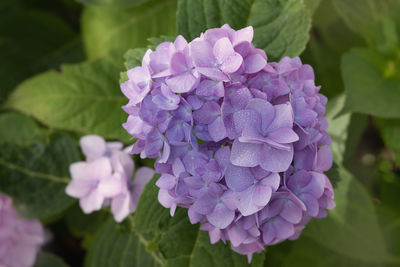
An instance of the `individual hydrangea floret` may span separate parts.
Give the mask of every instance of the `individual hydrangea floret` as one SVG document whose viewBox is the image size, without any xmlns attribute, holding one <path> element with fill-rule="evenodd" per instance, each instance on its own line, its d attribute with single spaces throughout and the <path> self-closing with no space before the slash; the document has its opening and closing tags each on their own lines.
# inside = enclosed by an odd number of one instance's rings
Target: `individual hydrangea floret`
<svg viewBox="0 0 400 267">
<path fill-rule="evenodd" d="M 40 222 L 35 220 L 28 220 L 19 217 L 17 213 L 13 208 L 11 199 L 8 197 L 0 194 L 0 266 L 30 267 L 34 265 L 37 253 L 38 253 L 41 247 L 45 242 L 45 232 Z"/>
<path fill-rule="evenodd" d="M 85 213 L 89 213 L 99 210 L 104 206 L 111 206 L 111 210 L 116 221 L 120 222 L 130 214 L 134 212 L 140 196 L 146 184 L 150 181 L 154 174 L 153 170 L 147 167 L 142 167 L 137 170 L 133 181 L 131 180 L 134 170 L 134 162 L 132 158 L 128 153 L 129 147 L 124 149 L 122 142 L 106 142 L 102 137 L 95 135 L 88 135 L 80 138 L 80 144 L 82 151 L 86 158 L 86 162 L 78 162 L 71 164 L 70 171 L 72 179 L 66 189 L 66 193 L 71 196 L 79 199 L 80 206 Z"/>
<path fill-rule="evenodd" d="M 230 241 L 233 250 L 251 258 L 253 253 L 262 251 L 266 245 L 272 245 L 288 239 L 296 239 L 309 220 L 326 216 L 326 210 L 334 208 L 333 192 L 330 180 L 323 174 L 332 166 L 331 141 L 327 132 L 328 124 L 324 115 L 327 98 L 319 93 L 320 87 L 315 85 L 313 68 L 301 62 L 300 58 L 283 57 L 279 62 L 269 62 L 264 51 L 253 46 L 253 28 L 249 27 L 235 31 L 226 24 L 220 28 L 210 29 L 189 43 L 181 35 L 173 42 L 164 42 L 158 45 L 155 51 L 147 50 L 141 65 L 127 71 L 129 80 L 121 84 L 122 91 L 130 101 L 123 108 L 129 115 L 123 126 L 132 137 L 137 139 L 130 152 L 145 158 L 156 158 L 155 168 L 161 175 L 156 185 L 160 188 L 158 198 L 160 203 L 174 214 L 176 206 L 187 208 L 191 223 L 202 223 L 201 229 L 209 232 L 211 242 Z"/>
</svg>

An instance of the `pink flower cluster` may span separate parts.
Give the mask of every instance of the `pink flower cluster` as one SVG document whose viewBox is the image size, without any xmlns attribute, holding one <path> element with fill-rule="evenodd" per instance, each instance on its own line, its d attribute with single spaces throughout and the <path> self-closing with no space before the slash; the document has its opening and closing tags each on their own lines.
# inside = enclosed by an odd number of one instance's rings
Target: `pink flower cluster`
<svg viewBox="0 0 400 267">
<path fill-rule="evenodd" d="M 43 228 L 39 221 L 23 219 L 19 217 L 17 213 L 13 208 L 11 199 L 8 197 L 0 194 L 0 267 L 28 267 L 33 266 L 38 252 L 45 241 L 45 233 Z"/>
<path fill-rule="evenodd" d="M 106 142 L 102 137 L 95 135 L 88 135 L 81 138 L 80 143 L 83 153 L 86 157 L 86 162 L 78 162 L 71 164 L 70 169 L 72 180 L 66 188 L 66 193 L 71 196 L 80 199 L 80 205 L 84 213 L 89 213 L 99 210 L 104 206 L 111 206 L 111 210 L 116 221 L 120 222 L 126 218 L 129 214 L 134 212 L 140 195 L 143 190 L 145 185 L 150 181 L 154 174 L 153 170 L 146 167 L 142 167 L 137 170 L 134 181 L 131 180 L 134 170 L 134 162 L 131 156 L 127 152 L 130 148 L 124 150 L 121 142 Z"/>
</svg>

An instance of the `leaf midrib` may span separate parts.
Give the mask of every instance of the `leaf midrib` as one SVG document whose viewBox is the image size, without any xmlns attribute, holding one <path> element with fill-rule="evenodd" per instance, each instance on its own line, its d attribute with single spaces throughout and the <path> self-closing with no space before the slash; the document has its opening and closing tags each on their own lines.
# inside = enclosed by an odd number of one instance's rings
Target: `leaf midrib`
<svg viewBox="0 0 400 267">
<path fill-rule="evenodd" d="M 39 172 L 33 171 L 29 169 L 19 166 L 10 162 L 5 161 L 4 159 L 0 158 L 0 165 L 5 166 L 6 168 L 20 172 L 28 176 L 32 177 L 36 177 L 44 180 L 48 180 L 53 182 L 67 184 L 70 182 L 70 179 L 66 177 L 62 177 L 50 174 Z"/>
</svg>

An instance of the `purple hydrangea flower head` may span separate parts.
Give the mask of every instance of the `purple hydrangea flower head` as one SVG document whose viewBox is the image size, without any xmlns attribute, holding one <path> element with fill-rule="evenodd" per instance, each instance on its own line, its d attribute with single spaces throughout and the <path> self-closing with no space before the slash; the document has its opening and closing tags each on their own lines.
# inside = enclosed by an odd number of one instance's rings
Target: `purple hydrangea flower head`
<svg viewBox="0 0 400 267">
<path fill-rule="evenodd" d="M 156 158 L 155 168 L 161 175 L 156 184 L 160 189 L 157 200 L 173 214 L 177 207 L 187 208 L 191 223 L 202 223 L 201 229 L 209 232 L 211 243 L 229 241 L 233 250 L 251 258 L 253 253 L 262 251 L 266 245 L 272 245 L 288 239 L 296 239 L 311 218 L 320 218 L 326 216 L 326 210 L 334 207 L 332 186 L 324 172 L 330 169 L 332 162 L 327 120 L 324 116 L 327 98 L 319 93 L 320 87 L 315 85 L 313 68 L 301 62 L 300 58 L 283 57 L 279 62 L 269 62 L 266 53 L 252 44 L 253 28 L 249 27 L 235 31 L 228 25 L 208 30 L 189 43 L 181 35 L 173 42 L 160 43 L 155 51 L 147 50 L 141 65 L 128 71 L 129 80 L 121 85 L 121 89 L 130 101 L 123 108 L 129 115 L 123 126 L 136 141 L 130 152 L 145 158 Z"/>
<path fill-rule="evenodd" d="M 45 242 L 45 232 L 39 221 L 27 220 L 19 217 L 17 213 L 12 206 L 12 202 L 10 198 L 0 194 L 0 266 L 7 266 L 30 267 L 34 265 L 37 253 L 38 253 L 41 247 Z"/>
<path fill-rule="evenodd" d="M 102 137 L 95 135 L 88 135 L 80 138 L 80 143 L 82 151 L 86 158 L 86 161 L 73 163 L 70 167 L 70 171 L 72 179 L 66 188 L 66 193 L 72 197 L 79 199 L 80 206 L 85 213 L 90 213 L 94 211 L 99 210 L 105 205 L 111 205 L 111 210 L 116 221 L 120 222 L 127 217 L 130 213 L 134 212 L 140 195 L 148 181 L 153 177 L 154 173 L 152 169 L 146 167 L 142 167 L 137 170 L 132 182 L 132 176 L 134 172 L 134 162 L 129 153 L 132 149 L 131 147 L 123 149 L 123 144 L 119 142 L 106 142 Z"/>
</svg>

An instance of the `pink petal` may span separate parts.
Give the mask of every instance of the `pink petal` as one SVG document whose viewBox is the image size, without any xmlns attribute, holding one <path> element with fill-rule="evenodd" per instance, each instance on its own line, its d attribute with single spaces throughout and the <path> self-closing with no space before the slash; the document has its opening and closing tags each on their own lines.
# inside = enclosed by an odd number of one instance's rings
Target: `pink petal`
<svg viewBox="0 0 400 267">
<path fill-rule="evenodd" d="M 112 199 L 111 208 L 112 213 L 116 221 L 119 222 L 123 221 L 130 213 L 130 201 L 129 194 L 125 193 L 124 193 L 117 196 Z"/>
<path fill-rule="evenodd" d="M 76 163 L 72 163 L 69 168 L 70 173 L 73 180 L 86 179 L 91 179 L 90 174 L 90 169 L 88 169 L 88 163 L 84 162 L 74 162 Z"/>
<path fill-rule="evenodd" d="M 98 186 L 98 190 L 100 194 L 101 194 L 106 198 L 114 197 L 122 192 L 123 188 L 125 181 L 118 173 L 116 173 L 110 177 L 106 179 L 101 180 Z"/>
<path fill-rule="evenodd" d="M 93 187 L 93 180 L 89 180 L 81 179 L 79 180 L 72 180 L 68 185 L 66 188 L 66 193 L 70 196 L 77 198 L 81 198 L 86 196 L 91 190 Z"/>
<path fill-rule="evenodd" d="M 104 199 L 103 195 L 97 190 L 92 190 L 92 191 L 89 195 L 85 197 L 80 199 L 80 206 L 83 211 L 83 212 L 87 214 L 97 210 L 100 210 L 102 206 Z"/>
<path fill-rule="evenodd" d="M 103 156 L 105 154 L 106 150 L 106 143 L 104 139 L 100 136 L 96 135 L 87 135 L 83 137 L 82 137 L 79 142 L 83 153 L 86 157 L 88 161 L 90 161 Z"/>
<path fill-rule="evenodd" d="M 88 171 L 89 177 L 96 180 L 100 180 L 105 179 L 110 177 L 112 173 L 112 168 L 110 159 L 105 157 L 104 157 L 97 159 L 89 163 L 88 164 Z"/>
</svg>

